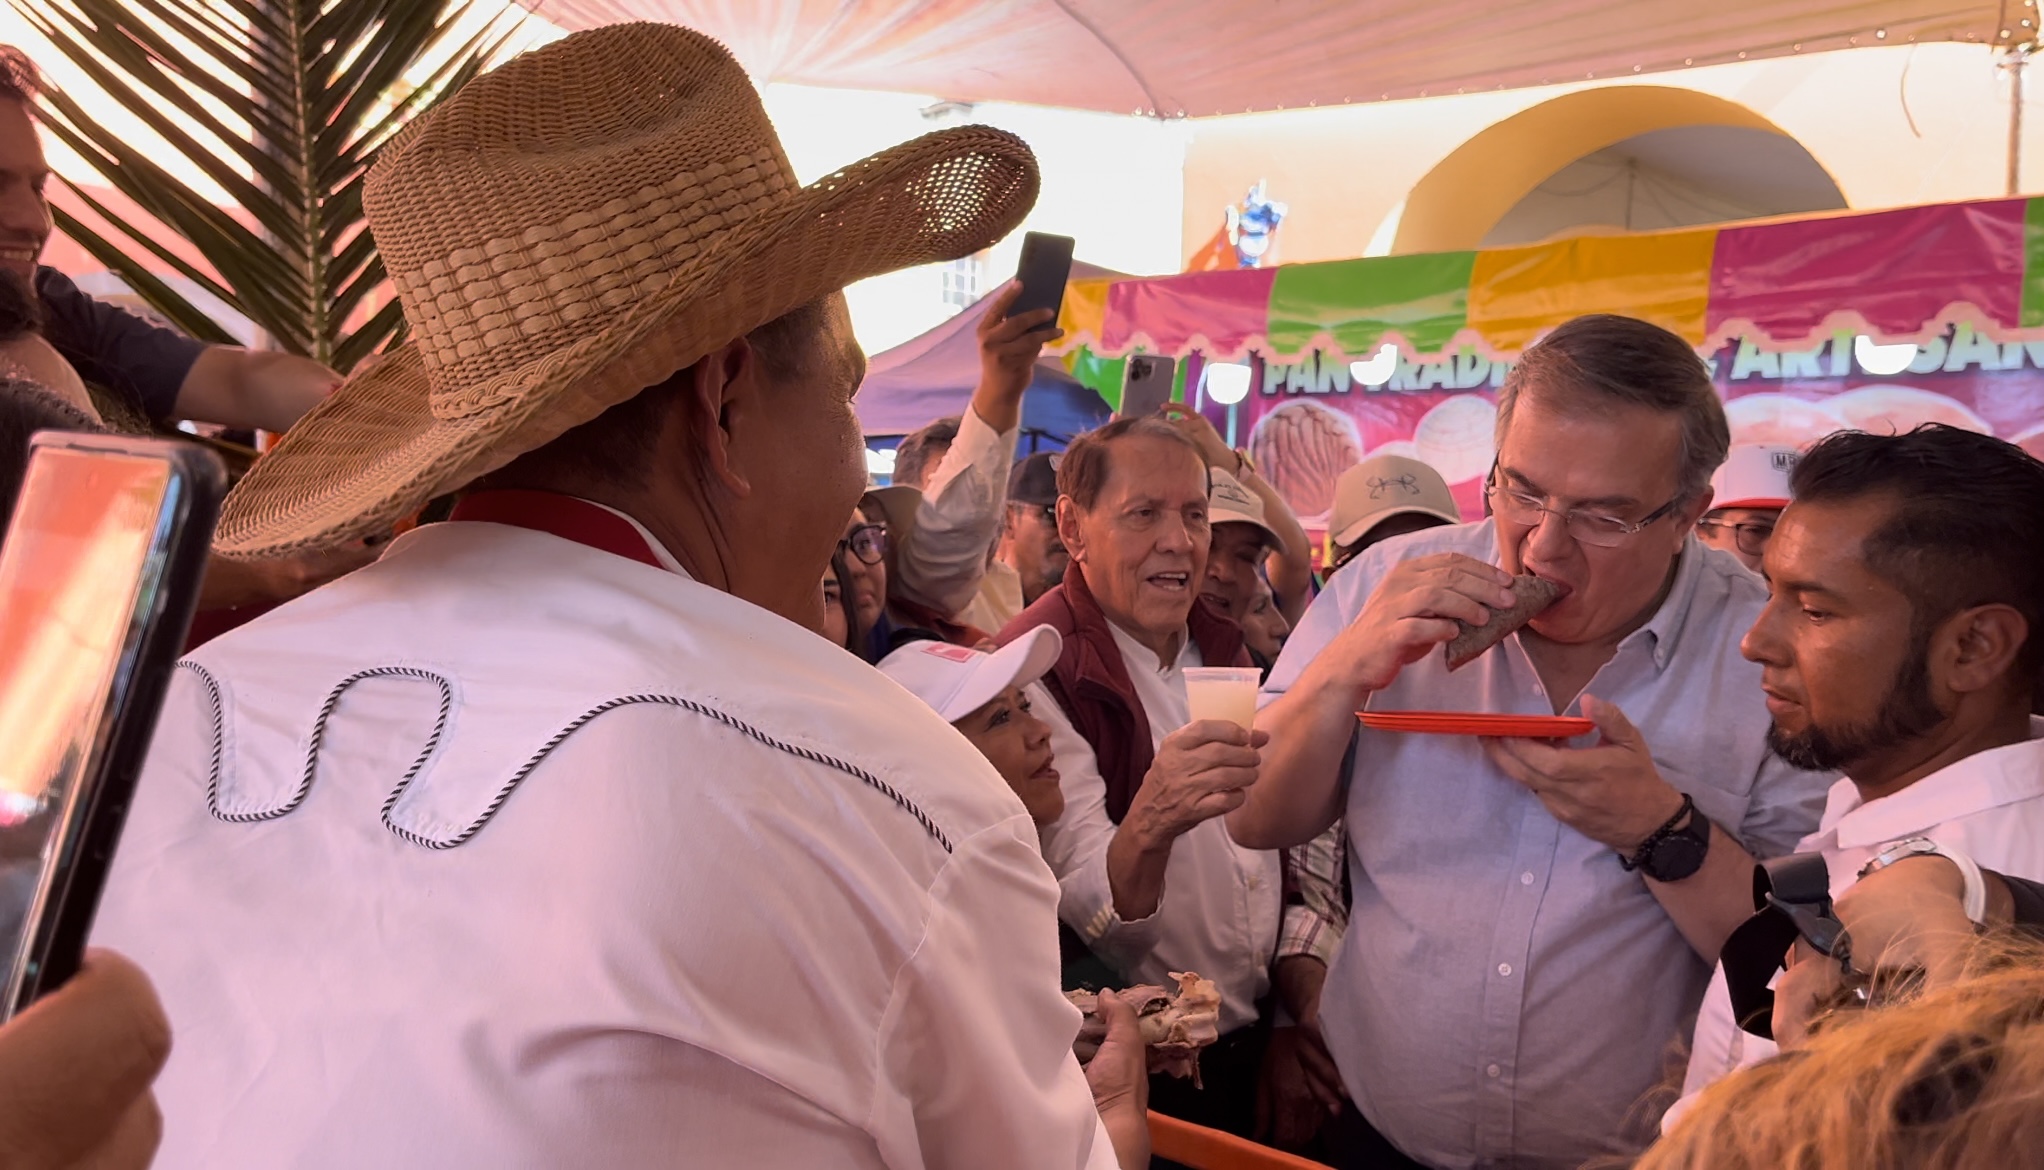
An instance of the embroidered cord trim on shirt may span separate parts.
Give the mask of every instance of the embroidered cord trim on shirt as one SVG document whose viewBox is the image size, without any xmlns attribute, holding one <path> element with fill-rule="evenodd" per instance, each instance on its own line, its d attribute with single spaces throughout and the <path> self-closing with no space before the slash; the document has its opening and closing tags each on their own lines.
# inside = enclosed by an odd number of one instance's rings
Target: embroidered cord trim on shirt
<svg viewBox="0 0 2044 1170">
<path fill-rule="evenodd" d="M 223 722 L 217 685 L 201 667 L 191 664 L 208 688 L 214 711 L 215 737 L 213 772 L 208 791 L 209 811 L 218 819 L 232 823 L 253 823 L 285 816 L 299 806 L 311 791 L 328 722 L 345 692 L 358 682 L 377 677 L 408 677 L 433 682 L 441 692 L 440 707 L 434 729 L 402 780 L 386 801 L 382 809 L 384 825 L 408 840 L 410 836 L 389 823 L 389 811 L 431 757 L 445 731 L 452 707 L 452 686 L 444 677 L 421 669 L 406 667 L 380 667 L 361 671 L 347 677 L 330 692 L 315 719 L 300 783 L 287 802 L 278 808 L 253 812 L 223 812 L 218 797 L 223 739 Z"/>
<path fill-rule="evenodd" d="M 205 668 L 190 660 L 181 660 L 176 663 L 177 668 L 188 670 L 196 675 L 207 691 L 210 705 L 212 728 L 212 744 L 207 796 L 209 810 L 216 818 L 227 819 L 221 816 L 218 802 L 224 755 L 224 721 L 223 704 L 218 683 Z"/>
<path fill-rule="evenodd" d="M 215 679 L 198 663 L 186 659 L 177 665 L 194 673 L 208 691 L 213 727 L 213 745 L 207 794 L 209 810 L 215 818 L 232 823 L 251 823 L 278 818 L 295 809 L 309 794 L 326 725 L 342 694 L 357 682 L 372 677 L 397 675 L 434 681 L 441 691 L 441 707 L 435 729 L 410 769 L 386 799 L 381 810 L 381 822 L 390 831 L 413 845 L 436 850 L 453 849 L 473 838 L 500 809 L 527 776 L 575 732 L 606 712 L 631 705 L 656 704 L 678 708 L 716 721 L 761 744 L 846 774 L 876 790 L 911 815 L 948 854 L 954 845 L 932 818 L 898 789 L 869 772 L 840 759 L 781 741 L 722 711 L 680 697 L 658 694 L 627 695 L 602 703 L 581 715 L 552 737 L 503 786 L 479 818 L 450 840 L 434 840 L 394 825 L 389 816 L 436 748 L 450 716 L 452 690 L 445 678 L 414 668 L 390 667 L 367 670 L 348 677 L 330 693 L 315 722 L 304 774 L 291 800 L 279 809 L 253 813 L 225 813 L 218 804 L 224 753 L 224 712 L 220 689 Z"/>
<path fill-rule="evenodd" d="M 696 702 L 665 694 L 639 694 L 618 697 L 592 708 L 563 728 L 535 753 L 503 787 L 481 816 L 456 837 L 442 842 L 420 837 L 390 824 L 386 814 L 411 779 L 408 775 L 386 805 L 385 825 L 410 843 L 431 849 L 455 848 L 472 838 L 504 804 L 522 781 L 552 752 L 583 726 L 609 711 L 632 705 L 655 704 L 674 707 L 714 720 L 766 746 L 849 775 L 881 793 L 913 817 L 947 854 L 953 851 L 952 843 L 934 821 L 903 793 L 871 773 L 835 757 L 781 741 L 724 712 Z"/>
</svg>

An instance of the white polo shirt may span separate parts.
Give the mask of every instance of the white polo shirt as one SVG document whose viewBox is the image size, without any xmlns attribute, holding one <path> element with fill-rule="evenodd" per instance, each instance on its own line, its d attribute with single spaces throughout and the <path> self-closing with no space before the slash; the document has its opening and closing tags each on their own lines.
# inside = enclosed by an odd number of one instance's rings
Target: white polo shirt
<svg viewBox="0 0 2044 1170">
<path fill-rule="evenodd" d="M 2034 719 L 2029 741 L 1975 754 L 1921 779 L 1900 791 L 1865 804 L 1849 778 L 1834 783 L 1819 830 L 1803 839 L 1797 851 L 1823 853 L 1835 899 L 1855 884 L 1860 868 L 1889 845 L 1920 835 L 1961 851 L 1988 870 L 2031 880 L 2044 880 L 2044 719 Z M 1664 1117 L 1664 1129 L 1672 1127 L 1702 1089 L 1737 1068 L 1763 1061 L 1780 1051 L 1773 1042 L 1739 1029 L 1732 1007 L 1723 966 L 1716 967 L 1698 1018 L 1682 1098 Z"/>
</svg>

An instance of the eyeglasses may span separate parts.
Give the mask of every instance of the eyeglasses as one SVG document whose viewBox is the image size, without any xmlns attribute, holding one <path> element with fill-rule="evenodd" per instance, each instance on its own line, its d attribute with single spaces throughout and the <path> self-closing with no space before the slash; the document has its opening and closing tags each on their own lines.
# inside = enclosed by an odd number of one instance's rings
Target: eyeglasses
<svg viewBox="0 0 2044 1170">
<path fill-rule="evenodd" d="M 1011 499 L 1008 504 L 1020 513 L 1037 515 L 1046 524 L 1055 529 L 1057 522 L 1057 512 L 1054 504 L 1036 504 Z"/>
<path fill-rule="evenodd" d="M 1580 544 L 1596 547 L 1619 547 L 1641 531 L 1673 513 L 1687 494 L 1678 495 L 1637 522 L 1629 522 L 1610 514 L 1574 509 L 1564 511 L 1548 508 L 1542 499 L 1529 493 L 1505 487 L 1497 483 L 1497 469 L 1495 465 L 1485 482 L 1486 496 L 1497 515 L 1510 522 L 1531 527 L 1538 526 L 1548 514 L 1560 518 L 1568 534 Z"/>
<path fill-rule="evenodd" d="M 1739 551 L 1750 556 L 1762 556 L 1776 525 L 1770 522 L 1748 522 L 1734 524 L 1717 520 L 1705 520 L 1698 523 L 1698 530 L 1707 536 L 1715 536 L 1724 531 L 1729 531 Z"/>
<path fill-rule="evenodd" d="M 888 531 L 884 525 L 868 523 L 854 527 L 838 543 L 838 551 L 849 553 L 863 563 L 870 566 L 880 564 L 884 559 L 888 543 Z"/>
</svg>

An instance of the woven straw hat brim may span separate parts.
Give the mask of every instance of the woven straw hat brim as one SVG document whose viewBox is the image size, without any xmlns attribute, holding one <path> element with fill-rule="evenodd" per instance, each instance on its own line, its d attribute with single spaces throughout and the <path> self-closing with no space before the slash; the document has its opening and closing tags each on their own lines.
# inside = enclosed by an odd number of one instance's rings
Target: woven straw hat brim
<svg viewBox="0 0 2044 1170">
<path fill-rule="evenodd" d="M 359 371 L 296 425 L 229 493 L 215 538 L 215 551 L 234 559 L 263 559 L 328 548 L 381 531 L 430 500 L 464 486 L 696 362 L 716 348 L 810 301 L 871 276 L 973 254 L 1012 232 L 1033 204 L 1039 187 L 1034 158 L 1020 139 L 989 127 L 966 127 L 935 132 L 870 157 L 760 210 L 676 268 L 670 285 L 627 306 L 601 331 L 473 388 L 493 405 L 457 418 L 435 417 L 425 363 L 414 344 L 400 346 Z"/>
</svg>

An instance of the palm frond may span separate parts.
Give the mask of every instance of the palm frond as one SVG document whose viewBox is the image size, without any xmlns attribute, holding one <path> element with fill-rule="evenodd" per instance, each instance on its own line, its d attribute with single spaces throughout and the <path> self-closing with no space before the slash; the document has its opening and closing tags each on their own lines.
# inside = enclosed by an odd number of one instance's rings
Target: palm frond
<svg viewBox="0 0 2044 1170">
<path fill-rule="evenodd" d="M 43 95 L 41 115 L 50 133 L 84 158 L 99 180 L 134 202 L 149 219 L 124 219 L 79 186 L 94 176 L 70 176 L 74 192 L 106 231 L 59 212 L 59 227 L 169 319 L 205 340 L 224 341 L 230 333 L 152 272 L 176 271 L 244 315 L 275 344 L 344 370 L 404 336 L 404 319 L 394 299 L 369 312 L 386 278 L 363 216 L 361 186 L 370 161 L 398 130 L 502 56 L 519 32 L 519 15 L 480 20 L 472 0 L 9 0 L 84 78 L 148 129 L 170 156 L 132 144 L 125 130 L 96 120 L 78 96 L 54 88 Z M 178 236 L 205 261 L 195 266 L 168 243 Z"/>
</svg>

